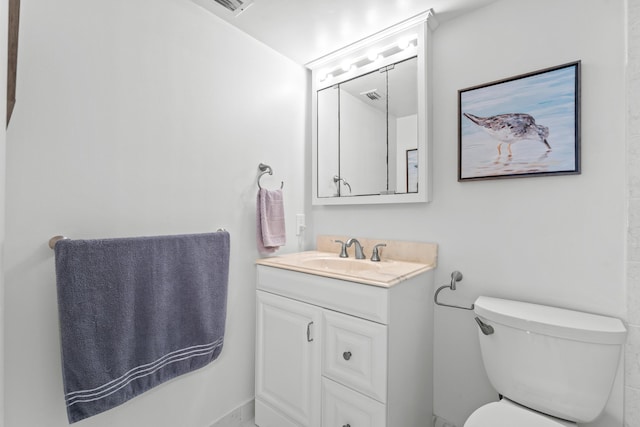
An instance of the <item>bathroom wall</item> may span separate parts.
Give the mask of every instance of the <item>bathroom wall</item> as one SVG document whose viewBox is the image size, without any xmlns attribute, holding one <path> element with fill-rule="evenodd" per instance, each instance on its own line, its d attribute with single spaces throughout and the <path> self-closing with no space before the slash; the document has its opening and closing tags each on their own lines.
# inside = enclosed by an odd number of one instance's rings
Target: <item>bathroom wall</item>
<svg viewBox="0 0 640 427">
<path fill-rule="evenodd" d="M 0 128 L 0 427 L 4 427 L 4 340 L 4 314 L 5 310 L 4 297 L 4 253 L 5 231 L 5 197 L 6 165 L 6 130 L 4 126 Z M 2 1 L 0 4 L 0 58 L 7 58 L 8 33 L 7 29 L 8 17 L 8 1 Z M 0 100 L 6 100 L 6 67 L 0 67 L 0 96 Z M 0 102 L 0 117 L 6 117 L 6 102 Z"/>
<path fill-rule="evenodd" d="M 341 115 L 349 117 L 349 121 L 340 121 L 340 131 L 339 158 L 341 178 L 345 179 L 350 185 L 354 194 L 376 194 L 387 187 L 387 174 L 381 174 L 372 179 L 370 171 L 384 171 L 386 167 L 387 155 L 386 137 L 387 131 L 385 114 L 380 110 L 371 106 L 345 90 L 341 89 L 339 106 Z M 347 191 L 341 194 L 350 194 L 349 190 L 343 186 L 341 191 Z M 349 144 L 344 141 L 354 142 Z"/>
<path fill-rule="evenodd" d="M 439 264 L 436 273 L 436 285 L 449 283 L 452 270 L 460 270 L 465 275 L 456 292 L 441 294 L 448 303 L 471 304 L 478 295 L 497 296 L 566 307 L 626 318 L 625 273 L 625 220 L 626 216 L 625 173 L 625 27 L 624 2 L 609 0 L 539 0 L 503 0 L 440 25 L 433 35 L 433 200 L 430 204 L 313 207 L 316 233 L 438 242 Z M 582 175 L 457 183 L 457 90 L 564 63 L 582 59 Z M 444 307 L 435 307 L 435 413 L 459 427 L 475 408 L 497 398 L 483 371 L 473 313 Z M 622 425 L 623 382 L 620 376 L 606 414 L 594 426 L 613 427 Z"/>
<path fill-rule="evenodd" d="M 629 333 L 626 360 L 625 417 L 625 427 L 632 427 L 640 425 L 640 0 L 627 0 L 627 29 L 628 33 L 627 48 L 628 53 L 627 62 L 627 150 L 628 214 L 629 222 L 628 227 L 627 248 L 628 319 Z"/>
<path fill-rule="evenodd" d="M 111 426 L 207 427 L 226 413 L 253 399 L 255 307 L 254 259 L 258 257 L 255 248 L 255 200 L 258 162 L 271 164 L 275 176 L 264 176 L 262 184 L 269 187 L 284 183 L 288 241 L 284 251 L 297 251 L 298 243 L 294 233 L 295 214 L 304 211 L 306 189 L 304 164 L 308 100 L 306 70 L 233 28 L 193 2 L 185 0 L 108 0 L 87 2 L 79 0 L 34 0 L 22 3 L 18 82 L 19 99 L 7 134 L 6 337 L 6 425 L 10 427 L 37 426 L 67 426 L 61 379 L 53 255 L 46 242 L 56 233 L 76 239 L 214 231 L 222 226 L 231 233 L 231 263 L 226 337 L 222 354 L 212 365 L 161 386 L 117 408 L 82 422 L 82 426 Z"/>
</svg>

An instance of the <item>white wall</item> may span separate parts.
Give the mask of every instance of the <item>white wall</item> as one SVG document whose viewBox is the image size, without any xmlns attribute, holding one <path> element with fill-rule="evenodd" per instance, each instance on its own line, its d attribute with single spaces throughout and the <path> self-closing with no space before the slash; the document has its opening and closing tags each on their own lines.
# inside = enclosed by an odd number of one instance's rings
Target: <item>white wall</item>
<svg viewBox="0 0 640 427">
<path fill-rule="evenodd" d="M 335 183 L 333 179 L 339 172 L 339 148 L 339 90 L 333 87 L 329 87 L 318 93 L 317 100 L 317 113 L 318 121 L 325 124 L 317 132 L 318 143 L 317 156 L 317 170 L 322 172 L 317 181 L 317 194 L 321 197 L 332 197 L 338 195 L 338 189 L 337 185 L 344 185 L 341 183 Z M 343 190 L 348 191 L 348 187 Z"/>
<path fill-rule="evenodd" d="M 387 188 L 387 124 L 385 112 L 371 106 L 346 90 L 340 88 L 340 115 L 351 120 L 341 120 L 340 125 L 340 176 L 348 182 L 352 189 L 352 193 L 343 187 L 344 194 L 364 195 L 371 194 L 378 194 Z"/>
<path fill-rule="evenodd" d="M 625 427 L 632 427 L 640 425 L 640 0 L 627 0 L 627 30 L 628 34 L 627 81 L 627 134 L 628 216 L 629 225 L 628 232 L 627 268 L 629 336 L 627 344 L 625 388 Z"/>
<path fill-rule="evenodd" d="M 75 239 L 213 231 L 222 226 L 231 233 L 231 261 L 226 338 L 222 355 L 209 366 L 156 388 L 115 409 L 83 421 L 85 426 L 165 426 L 206 427 L 228 412 L 253 398 L 255 297 L 255 205 L 257 166 L 260 161 L 272 165 L 275 176 L 263 178 L 263 185 L 274 186 L 284 179 L 288 240 L 285 252 L 299 248 L 294 233 L 295 213 L 303 211 L 307 183 L 304 169 L 308 86 L 306 70 L 236 30 L 188 0 L 109 0 L 88 2 L 80 0 L 35 0 L 22 3 L 17 106 L 8 133 L 6 271 L 6 426 L 66 426 L 60 365 L 53 253 L 47 246 L 48 238 L 61 233 Z"/>
<path fill-rule="evenodd" d="M 6 131 L 4 126 L 0 128 L 0 427 L 4 426 L 4 362 L 4 320 L 5 316 L 4 297 L 4 290 L 5 286 L 4 277 L 4 253 L 5 231 L 5 196 L 6 166 Z M 0 3 L 0 58 L 7 58 L 8 32 L 8 0 L 2 0 Z M 6 79 L 7 71 L 6 67 L 0 67 L 0 100 L 6 100 Z M 0 118 L 6 117 L 6 102 L 0 102 Z"/>
<path fill-rule="evenodd" d="M 436 284 L 448 284 L 452 270 L 461 270 L 465 277 L 454 294 L 441 294 L 449 302 L 471 304 L 477 295 L 490 295 L 561 306 L 621 317 L 626 316 L 624 261 L 625 239 L 624 2 L 605 0 L 504 0 L 440 25 L 433 35 L 433 125 L 434 137 L 433 202 L 429 204 L 313 207 L 316 233 L 438 242 L 439 259 Z M 457 183 L 457 90 L 568 62 L 582 59 L 582 175 Z M 471 312 L 435 307 L 435 412 L 460 427 L 474 409 L 496 397 L 482 368 L 477 338 L 477 329 Z M 618 383 L 610 408 L 599 424 L 603 427 L 619 426 L 622 422 L 622 382 Z"/>
</svg>

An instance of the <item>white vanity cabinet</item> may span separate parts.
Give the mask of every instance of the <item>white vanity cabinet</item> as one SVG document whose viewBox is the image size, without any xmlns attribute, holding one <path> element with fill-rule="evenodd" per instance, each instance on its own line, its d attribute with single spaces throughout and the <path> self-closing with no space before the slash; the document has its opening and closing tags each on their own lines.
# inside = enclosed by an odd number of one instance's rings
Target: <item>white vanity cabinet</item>
<svg viewBox="0 0 640 427">
<path fill-rule="evenodd" d="M 264 292 L 258 291 L 257 300 L 256 378 L 256 393 L 267 407 L 260 412 L 265 426 L 291 427 L 296 426 L 320 427 L 320 388 L 321 356 L 318 350 L 319 340 L 315 340 L 316 326 L 321 323 L 321 312 L 317 307 Z"/>
<path fill-rule="evenodd" d="M 432 365 L 433 269 L 391 286 L 376 286 L 262 265 L 257 265 L 256 405 L 256 425 L 262 427 L 422 427 L 432 422 Z"/>
</svg>

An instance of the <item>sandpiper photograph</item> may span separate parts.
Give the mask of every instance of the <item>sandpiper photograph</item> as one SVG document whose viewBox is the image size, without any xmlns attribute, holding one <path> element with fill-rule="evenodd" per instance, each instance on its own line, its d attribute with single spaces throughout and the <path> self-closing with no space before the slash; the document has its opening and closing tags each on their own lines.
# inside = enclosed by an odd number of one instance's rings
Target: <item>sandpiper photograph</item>
<svg viewBox="0 0 640 427">
<path fill-rule="evenodd" d="M 464 89 L 458 91 L 459 116 L 458 121 L 459 140 L 458 155 L 458 181 L 536 176 L 580 174 L 580 128 L 579 124 L 580 84 L 580 60 L 571 63 L 532 72 L 501 80 Z"/>
</svg>

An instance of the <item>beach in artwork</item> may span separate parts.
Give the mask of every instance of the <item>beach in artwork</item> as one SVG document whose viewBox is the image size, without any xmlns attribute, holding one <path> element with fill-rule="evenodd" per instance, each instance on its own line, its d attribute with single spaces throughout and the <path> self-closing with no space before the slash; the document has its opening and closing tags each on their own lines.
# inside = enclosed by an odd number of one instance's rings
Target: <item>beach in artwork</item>
<svg viewBox="0 0 640 427">
<path fill-rule="evenodd" d="M 497 177 L 507 175 L 519 175 L 540 173 L 569 172 L 576 170 L 576 63 L 570 66 L 522 78 L 460 92 L 461 120 L 461 145 L 460 149 L 461 163 L 461 178 Z M 462 112 L 482 117 L 513 113 L 524 113 L 533 116 L 537 125 L 548 127 L 548 142 L 550 150 L 539 139 L 531 138 L 520 140 L 511 144 L 512 155 L 508 155 L 507 144 L 503 142 L 500 155 L 497 147 L 501 141 L 492 136 L 481 127 L 462 115 Z"/>
</svg>

